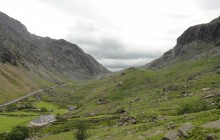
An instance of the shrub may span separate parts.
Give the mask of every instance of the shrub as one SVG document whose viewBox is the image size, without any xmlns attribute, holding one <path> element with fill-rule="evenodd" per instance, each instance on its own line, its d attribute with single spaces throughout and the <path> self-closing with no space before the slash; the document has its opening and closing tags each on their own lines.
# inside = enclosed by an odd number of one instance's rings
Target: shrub
<svg viewBox="0 0 220 140">
<path fill-rule="evenodd" d="M 48 111 L 47 108 L 43 107 L 39 110 L 43 113 L 44 113 Z"/>
<path fill-rule="evenodd" d="M 76 124 L 76 128 L 77 130 L 75 134 L 75 136 L 76 140 L 86 140 L 88 138 L 87 129 L 88 129 L 86 123 L 82 122 L 80 122 Z"/>
<path fill-rule="evenodd" d="M 24 140 L 24 139 L 29 137 L 29 130 L 26 126 L 22 126 L 18 125 L 19 126 L 14 127 L 11 132 L 8 133 L 7 140 Z"/>
<path fill-rule="evenodd" d="M 215 103 L 216 101 L 217 109 L 220 109 L 220 97 L 218 97 L 214 99 Z"/>
<path fill-rule="evenodd" d="M 6 110 L 8 112 L 12 112 L 18 109 L 17 105 L 16 104 L 12 104 L 8 106 L 7 105 Z"/>
<path fill-rule="evenodd" d="M 206 138 L 208 137 L 207 136 L 210 134 L 214 134 L 218 133 L 218 130 L 216 129 L 210 129 L 199 127 L 194 127 L 196 128 L 191 131 L 193 132 L 190 132 L 189 137 L 188 139 L 193 140 L 204 140 L 202 139 L 210 140 Z"/>
<path fill-rule="evenodd" d="M 0 135 L 0 139 L 3 140 L 7 140 L 7 132 L 1 132 Z"/>
<path fill-rule="evenodd" d="M 179 109 L 177 110 L 177 114 L 185 114 L 194 113 L 202 111 L 208 110 L 208 103 L 202 99 L 198 98 L 200 99 L 195 99 L 185 102 L 182 104 L 181 105 Z"/>
</svg>

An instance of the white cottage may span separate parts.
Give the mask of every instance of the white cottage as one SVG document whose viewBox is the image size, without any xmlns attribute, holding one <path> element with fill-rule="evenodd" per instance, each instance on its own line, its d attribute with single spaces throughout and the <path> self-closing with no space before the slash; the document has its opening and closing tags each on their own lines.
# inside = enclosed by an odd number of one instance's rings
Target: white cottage
<svg viewBox="0 0 220 140">
<path fill-rule="evenodd" d="M 40 126 L 48 124 L 48 123 L 56 121 L 55 116 L 53 115 L 46 115 L 44 116 L 40 116 L 40 117 L 33 120 L 32 120 L 30 124 L 34 126 Z"/>
</svg>

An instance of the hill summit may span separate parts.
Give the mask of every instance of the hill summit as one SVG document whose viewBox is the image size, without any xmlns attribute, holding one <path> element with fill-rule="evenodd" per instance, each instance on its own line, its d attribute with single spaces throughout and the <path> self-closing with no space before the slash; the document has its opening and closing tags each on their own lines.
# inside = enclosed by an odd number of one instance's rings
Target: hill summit
<svg viewBox="0 0 220 140">
<path fill-rule="evenodd" d="M 89 79 L 99 75 L 109 73 L 109 71 L 95 60 L 93 57 L 86 53 L 80 48 L 75 44 L 68 42 L 63 39 L 58 40 L 52 39 L 48 37 L 42 37 L 29 33 L 26 27 L 20 22 L 16 20 L 1 12 L 0 13 L 0 62 L 5 63 L 9 63 L 13 65 L 18 65 L 20 64 L 30 70 L 32 66 L 42 67 L 53 73 L 61 74 L 73 79 Z"/>
<path fill-rule="evenodd" d="M 181 62 L 188 61 L 192 61 L 201 59 L 202 57 L 220 55 L 220 17 L 219 17 L 206 24 L 202 24 L 189 27 L 181 36 L 177 38 L 177 42 L 176 46 L 172 49 L 166 52 L 165 52 L 163 56 L 146 65 L 148 67 L 154 69 L 158 69 L 169 66 L 169 65 Z"/>
</svg>

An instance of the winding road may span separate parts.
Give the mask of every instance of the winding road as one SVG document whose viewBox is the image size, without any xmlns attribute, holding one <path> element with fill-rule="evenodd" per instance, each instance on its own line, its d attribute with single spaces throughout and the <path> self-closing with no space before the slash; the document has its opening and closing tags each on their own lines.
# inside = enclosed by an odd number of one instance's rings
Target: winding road
<svg viewBox="0 0 220 140">
<path fill-rule="evenodd" d="M 13 100 L 7 103 L 0 105 L 0 108 L 3 107 L 10 105 L 16 102 L 31 96 L 38 93 L 49 90 L 56 88 L 60 86 L 64 86 L 68 84 L 58 84 L 56 85 L 55 86 L 42 89 L 40 89 L 36 91 L 34 91 L 26 95 Z"/>
</svg>

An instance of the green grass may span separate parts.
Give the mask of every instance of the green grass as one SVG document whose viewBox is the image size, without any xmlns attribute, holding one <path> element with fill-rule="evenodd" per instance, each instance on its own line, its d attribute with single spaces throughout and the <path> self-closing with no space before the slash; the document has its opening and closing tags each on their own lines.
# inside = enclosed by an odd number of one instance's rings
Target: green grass
<svg viewBox="0 0 220 140">
<path fill-rule="evenodd" d="M 14 116 L 20 116 L 18 115 L 23 116 L 37 116 L 38 114 L 39 113 L 29 112 L 20 111 L 17 111 L 13 112 L 4 112 L 0 113 L 0 115 L 6 115 L 11 116 L 9 115 Z"/>
<path fill-rule="evenodd" d="M 61 115 L 67 112 L 67 109 L 60 108 L 59 106 L 45 101 L 41 101 L 36 103 L 36 107 L 40 109 L 43 108 L 45 108 L 49 111 L 53 111 L 51 113 L 55 115 L 60 114 Z"/>
<path fill-rule="evenodd" d="M 55 89 L 46 94 L 41 94 L 44 101 L 36 102 L 36 108 L 47 108 L 47 110 L 53 110 L 53 112 L 46 112 L 53 114 L 62 114 L 70 118 L 58 120 L 47 127 L 40 128 L 35 132 L 37 136 L 49 135 L 41 139 L 56 140 L 73 139 L 73 134 L 76 130 L 75 123 L 79 121 L 87 121 L 89 128 L 89 140 L 106 139 L 112 140 L 123 139 L 129 140 L 138 139 L 160 140 L 167 131 L 166 126 L 171 122 L 176 125 L 176 130 L 186 122 L 191 122 L 196 128 L 191 134 L 190 139 L 202 139 L 198 134 L 205 132 L 204 134 L 213 133 L 219 136 L 220 131 L 211 129 L 207 130 L 200 127 L 207 122 L 218 120 L 220 117 L 220 111 L 218 105 L 211 103 L 216 102 L 219 104 L 219 100 L 214 98 L 207 99 L 203 99 L 204 96 L 211 94 L 219 93 L 220 89 L 219 85 L 220 81 L 220 76 L 216 74 L 215 66 L 219 64 L 220 56 L 202 59 L 194 62 L 184 62 L 158 71 L 154 71 L 141 69 L 130 69 L 126 70 L 122 73 L 115 74 L 106 78 L 90 81 L 74 81 L 70 84 L 62 88 Z M 118 126 L 120 118 L 125 116 L 136 117 L 137 124 L 128 124 L 124 126 Z M 64 114 L 68 105 L 78 106 L 78 109 Z M 120 109 L 124 109 L 126 113 L 116 113 Z M 202 88 L 210 88 L 210 91 L 203 91 Z M 118 85 L 121 81 L 123 85 Z M 23 113 L 14 113 L 18 115 Z"/>
<path fill-rule="evenodd" d="M 216 101 L 212 98 L 207 100 L 203 100 L 203 96 L 210 94 L 216 93 L 220 91 L 220 87 L 216 86 L 216 83 L 220 83 L 220 78 L 216 73 L 215 66 L 219 64 L 220 57 L 212 57 L 193 62 L 186 62 L 179 64 L 157 71 L 153 71 L 140 69 L 132 70 L 126 70 L 121 74 L 116 74 L 107 78 L 92 81 L 76 82 L 63 88 L 53 90 L 47 95 L 42 98 L 45 100 L 61 106 L 72 105 L 76 105 L 80 108 L 71 113 L 73 117 L 81 117 L 79 118 L 67 120 L 70 124 L 77 120 L 85 120 L 85 118 L 91 120 L 90 137 L 91 140 L 100 139 L 124 139 L 128 140 L 137 139 L 149 139 L 156 140 L 161 139 L 163 135 L 167 132 L 166 126 L 169 122 L 173 122 L 176 126 L 176 129 L 181 126 L 185 122 L 191 122 L 198 128 L 194 131 L 204 131 L 199 127 L 205 123 L 216 120 L 220 117 L 218 106 L 209 104 L 209 102 Z M 116 110 L 124 108 L 127 115 L 135 117 L 138 122 L 137 124 L 118 127 L 117 123 L 123 114 L 117 114 Z M 115 115 L 119 117 L 111 126 L 105 125 L 107 123 L 92 123 L 92 117 L 99 117 L 95 119 L 102 121 L 102 117 L 97 116 L 108 115 L 106 114 Z M 55 139 L 61 137 L 68 139 L 73 139 L 72 132 L 57 132 L 60 133 L 46 138 L 49 139 Z M 74 128 L 64 124 L 54 125 L 53 129 L 45 131 L 45 133 L 56 132 L 56 130 L 62 130 L 62 128 L 70 128 L 70 131 L 75 131 Z M 191 138 L 199 139 L 200 137 L 193 132 Z M 212 89 L 209 91 L 202 91 L 202 89 L 207 87 Z M 123 82 L 122 86 L 115 86 L 122 81 Z M 218 135 L 219 131 L 213 131 Z M 164 116 L 167 119 L 160 119 Z M 163 91 L 164 89 L 168 89 L 168 91 Z M 191 81 L 188 77 L 192 77 Z M 189 107 L 185 107 L 186 103 Z M 104 101 L 103 104 L 99 102 Z"/>
<path fill-rule="evenodd" d="M 73 132 L 64 132 L 66 133 L 61 133 L 53 135 L 51 135 L 41 139 L 42 140 L 73 140 Z"/>
<path fill-rule="evenodd" d="M 39 68 L 37 69 L 33 68 L 33 71 L 30 71 L 26 69 L 19 65 L 20 66 L 14 66 L 7 64 L 0 64 L 0 96 L 1 96 L 0 100 L 0 104 L 2 104 L 17 98 L 25 95 L 37 89 L 40 89 L 46 86 L 52 86 L 55 84 L 51 80 L 58 79 L 47 71 L 47 70 Z M 29 66 L 32 67 L 34 66 Z"/>
<path fill-rule="evenodd" d="M 9 131 L 14 127 L 18 125 L 28 125 L 32 119 L 39 117 L 41 115 L 45 115 L 40 112 L 36 112 L 28 111 L 27 109 L 25 110 L 17 110 L 13 112 L 0 112 L 0 123 L 2 124 L 0 130 L 0 132 Z M 44 112 L 48 114 L 52 114 L 56 115 L 59 114 L 61 115 L 65 113 L 66 113 L 67 110 L 65 109 L 59 109 L 58 110 L 59 106 L 43 101 L 39 101 L 41 102 L 36 102 L 36 107 L 41 108 L 47 108 L 48 112 Z M 31 96 L 32 100 L 28 100 L 31 102 L 35 101 L 33 99 Z M 53 110 L 52 112 L 50 111 Z"/>
<path fill-rule="evenodd" d="M 18 125 L 24 124 L 25 125 L 29 124 L 29 123 L 32 119 L 36 117 L 37 116 L 27 116 L 23 117 L 19 116 L 15 117 L 15 116 L 12 117 L 4 115 L 0 115 L 0 124 L 1 122 L 0 132 L 5 132 L 9 131 L 14 127 Z"/>
</svg>

